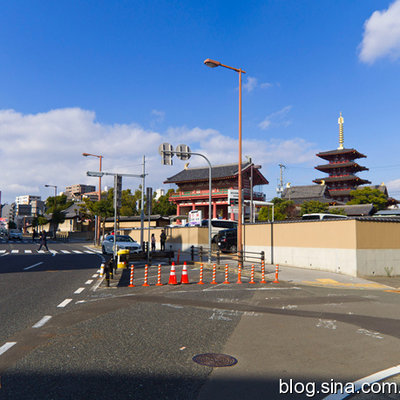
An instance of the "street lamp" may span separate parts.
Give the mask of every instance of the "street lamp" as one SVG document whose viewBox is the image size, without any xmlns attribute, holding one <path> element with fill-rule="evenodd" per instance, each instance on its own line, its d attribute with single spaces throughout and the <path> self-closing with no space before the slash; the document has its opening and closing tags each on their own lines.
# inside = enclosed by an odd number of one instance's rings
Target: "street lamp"
<svg viewBox="0 0 400 400">
<path fill-rule="evenodd" d="M 86 153 L 82 153 L 82 155 L 86 157 L 90 156 L 99 158 L 99 172 L 103 171 L 102 170 L 102 158 L 105 156 Z M 96 215 L 96 240 L 97 244 L 99 244 L 100 234 L 100 220 Z M 102 200 L 101 199 L 101 176 L 99 176 L 98 198 L 98 201 Z"/>
<path fill-rule="evenodd" d="M 239 148 L 238 171 L 238 200 L 239 204 L 238 211 L 238 225 L 237 244 L 237 248 L 239 253 L 239 257 L 241 258 L 243 249 L 242 244 L 242 206 L 243 202 L 242 195 L 242 73 L 246 73 L 244 70 L 228 66 L 221 63 L 221 62 L 209 59 L 206 59 L 203 63 L 209 67 L 214 68 L 220 66 L 229 69 L 233 70 L 239 74 Z"/>
<path fill-rule="evenodd" d="M 48 187 L 54 187 L 55 191 L 54 207 L 55 209 L 56 205 L 57 189 L 57 186 L 56 185 L 46 184 L 43 186 Z"/>
</svg>

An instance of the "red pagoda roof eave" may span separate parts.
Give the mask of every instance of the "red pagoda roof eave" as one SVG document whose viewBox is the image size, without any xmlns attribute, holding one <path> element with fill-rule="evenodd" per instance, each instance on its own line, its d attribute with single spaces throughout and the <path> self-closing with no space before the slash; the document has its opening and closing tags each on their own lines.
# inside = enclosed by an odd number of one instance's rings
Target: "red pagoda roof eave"
<svg viewBox="0 0 400 400">
<path fill-rule="evenodd" d="M 328 160 L 333 157 L 337 155 L 352 154 L 356 156 L 355 158 L 365 158 L 367 157 L 363 154 L 354 149 L 344 149 L 340 150 L 336 149 L 338 150 L 332 150 L 324 152 L 321 152 L 317 154 L 316 155 L 321 158 L 328 159 Z"/>
</svg>

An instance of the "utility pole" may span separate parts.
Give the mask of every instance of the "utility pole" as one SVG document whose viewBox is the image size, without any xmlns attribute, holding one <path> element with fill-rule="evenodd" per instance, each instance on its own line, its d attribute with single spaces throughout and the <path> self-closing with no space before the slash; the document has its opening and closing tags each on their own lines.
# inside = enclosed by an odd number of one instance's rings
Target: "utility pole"
<svg viewBox="0 0 400 400">
<path fill-rule="evenodd" d="M 145 181 L 145 157 L 143 154 L 142 174 L 141 203 L 141 227 L 140 242 L 142 250 L 144 249 L 143 245 L 144 237 L 144 231 L 143 233 L 144 227 L 144 201 Z"/>
<path fill-rule="evenodd" d="M 279 164 L 280 170 L 280 181 L 276 190 L 279 196 L 282 198 L 283 188 L 283 169 L 287 168 L 286 167 L 285 165 L 281 164 Z"/>
</svg>

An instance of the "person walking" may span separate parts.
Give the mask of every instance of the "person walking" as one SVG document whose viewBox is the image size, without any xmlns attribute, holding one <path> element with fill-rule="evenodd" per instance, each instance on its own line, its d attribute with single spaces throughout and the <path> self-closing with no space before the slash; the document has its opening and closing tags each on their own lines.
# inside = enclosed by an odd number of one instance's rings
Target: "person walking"
<svg viewBox="0 0 400 400">
<path fill-rule="evenodd" d="M 160 235 L 160 239 L 161 251 L 165 251 L 165 247 L 166 235 L 163 229 Z"/>
<path fill-rule="evenodd" d="M 34 229 L 33 228 L 32 235 L 32 243 L 35 243 L 36 234 L 36 230 Z"/>
<path fill-rule="evenodd" d="M 156 239 L 154 233 L 152 233 L 151 238 L 151 250 L 152 252 L 156 250 Z"/>
<path fill-rule="evenodd" d="M 39 252 L 41 249 L 43 245 L 45 247 L 48 252 L 49 250 L 47 246 L 47 236 L 46 231 L 42 231 L 40 234 L 40 246 L 38 250 Z"/>
</svg>

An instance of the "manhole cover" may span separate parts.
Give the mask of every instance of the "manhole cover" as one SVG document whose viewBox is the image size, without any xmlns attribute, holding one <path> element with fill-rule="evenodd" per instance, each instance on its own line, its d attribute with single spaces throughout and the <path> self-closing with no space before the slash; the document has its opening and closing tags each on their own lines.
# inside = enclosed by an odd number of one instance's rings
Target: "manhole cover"
<svg viewBox="0 0 400 400">
<path fill-rule="evenodd" d="M 233 357 L 225 354 L 211 353 L 206 353 L 204 354 L 200 354 L 193 357 L 193 361 L 194 361 L 199 364 L 202 365 L 213 367 L 224 367 L 231 366 L 235 365 L 238 361 Z"/>
</svg>

